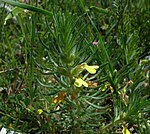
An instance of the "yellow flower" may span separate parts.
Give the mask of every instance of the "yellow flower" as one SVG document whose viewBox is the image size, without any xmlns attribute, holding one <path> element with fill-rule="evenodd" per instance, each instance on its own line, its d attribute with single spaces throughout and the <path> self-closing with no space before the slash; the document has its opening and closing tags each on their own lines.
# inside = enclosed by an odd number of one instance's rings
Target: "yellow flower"
<svg viewBox="0 0 150 134">
<path fill-rule="evenodd" d="M 13 128 L 13 124 L 11 122 L 9 125 L 9 128 L 13 129 L 11 128 Z"/>
<path fill-rule="evenodd" d="M 92 66 L 90 66 L 85 63 L 81 64 L 81 66 L 82 68 L 87 70 L 90 74 L 95 74 L 96 73 L 96 69 L 98 69 L 100 67 L 96 65 Z"/>
<path fill-rule="evenodd" d="M 104 91 L 108 88 L 108 84 L 107 84 L 103 87 L 102 91 Z"/>
<path fill-rule="evenodd" d="M 111 92 L 115 91 L 114 90 L 110 83 L 108 82 L 106 82 L 104 86 L 104 87 L 101 88 L 101 87 L 98 89 L 103 91 L 103 92 L 107 90 L 105 89 L 110 89 Z"/>
<path fill-rule="evenodd" d="M 131 134 L 130 131 L 127 129 L 128 128 L 123 125 L 122 133 L 125 134 Z"/>
<path fill-rule="evenodd" d="M 37 112 L 39 115 L 43 113 L 43 110 L 42 109 L 38 109 Z"/>
<path fill-rule="evenodd" d="M 52 102 L 56 104 L 56 103 L 60 103 L 63 102 L 64 98 L 66 94 L 66 92 L 65 91 L 61 91 L 57 94 L 59 95 L 54 96 L 56 97 L 52 99 Z"/>
<path fill-rule="evenodd" d="M 82 85 L 86 87 L 88 87 L 88 83 L 83 80 L 80 78 L 76 78 L 74 84 L 76 87 L 81 87 Z"/>
</svg>

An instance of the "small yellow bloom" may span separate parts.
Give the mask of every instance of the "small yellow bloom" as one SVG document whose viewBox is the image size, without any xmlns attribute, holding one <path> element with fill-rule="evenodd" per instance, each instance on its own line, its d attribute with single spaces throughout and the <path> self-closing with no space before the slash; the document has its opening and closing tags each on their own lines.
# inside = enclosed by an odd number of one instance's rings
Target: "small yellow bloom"
<svg viewBox="0 0 150 134">
<path fill-rule="evenodd" d="M 106 91 L 106 89 L 110 89 L 111 92 L 115 91 L 114 90 L 110 83 L 106 82 L 104 86 L 105 87 L 99 88 L 99 90 Z"/>
<path fill-rule="evenodd" d="M 13 124 L 11 122 L 9 125 L 9 128 L 13 129 L 11 128 L 13 128 Z"/>
<path fill-rule="evenodd" d="M 108 108 L 107 111 L 111 112 L 113 110 L 110 108 Z"/>
<path fill-rule="evenodd" d="M 56 103 L 60 103 L 63 102 L 64 98 L 66 94 L 66 92 L 65 91 L 61 91 L 57 94 L 59 95 L 54 96 L 56 97 L 52 99 L 52 102 L 56 104 Z"/>
<path fill-rule="evenodd" d="M 105 92 L 108 87 L 107 83 L 101 90 L 104 92 L 104 90 Z"/>
<path fill-rule="evenodd" d="M 131 134 L 129 130 L 128 131 L 127 127 L 123 126 L 122 133 L 125 134 Z"/>
<path fill-rule="evenodd" d="M 54 100 L 52 100 L 54 104 L 55 103 L 56 104 L 57 103 L 59 103 L 63 102 L 63 98 L 62 98 L 58 96 L 54 96 L 56 97 L 52 99 Z"/>
<path fill-rule="evenodd" d="M 87 70 L 90 74 L 95 74 L 96 73 L 96 69 L 98 69 L 100 67 L 96 65 L 92 66 L 90 66 L 85 63 L 81 64 L 81 66 L 82 68 Z"/>
<path fill-rule="evenodd" d="M 80 78 L 76 78 L 74 84 L 76 87 L 81 87 L 82 85 L 86 87 L 88 87 L 88 83 L 83 80 Z"/>
<path fill-rule="evenodd" d="M 43 113 L 43 110 L 42 109 L 38 109 L 37 112 L 39 115 Z"/>
</svg>

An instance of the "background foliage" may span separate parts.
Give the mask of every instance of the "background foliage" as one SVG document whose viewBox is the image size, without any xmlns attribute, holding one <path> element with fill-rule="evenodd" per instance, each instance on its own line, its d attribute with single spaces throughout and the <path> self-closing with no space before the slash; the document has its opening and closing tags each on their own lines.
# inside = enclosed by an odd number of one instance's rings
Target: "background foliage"
<svg viewBox="0 0 150 134">
<path fill-rule="evenodd" d="M 131 133 L 146 134 L 150 134 L 150 116 L 149 118 L 150 104 L 149 98 L 150 92 L 150 79 L 149 75 L 150 65 L 148 58 L 150 47 L 150 33 L 149 28 L 150 26 L 149 13 L 150 4 L 148 0 L 106 0 L 97 0 L 93 1 L 87 0 L 44 0 L 40 2 L 30 0 L 27 2 L 7 0 L 3 0 L 0 4 L 0 32 L 1 30 L 0 42 L 0 125 L 15 131 L 27 133 L 49 133 L 53 134 L 66 133 L 81 133 L 85 134 L 92 133 L 124 133 L 121 128 L 128 129 Z M 99 67 L 96 74 L 91 75 L 86 71 L 79 72 L 78 67 L 83 63 L 90 65 L 98 65 Z M 88 83 L 89 87 L 75 87 L 74 82 L 76 77 L 80 77 Z M 42 109 L 42 113 L 37 112 Z"/>
</svg>

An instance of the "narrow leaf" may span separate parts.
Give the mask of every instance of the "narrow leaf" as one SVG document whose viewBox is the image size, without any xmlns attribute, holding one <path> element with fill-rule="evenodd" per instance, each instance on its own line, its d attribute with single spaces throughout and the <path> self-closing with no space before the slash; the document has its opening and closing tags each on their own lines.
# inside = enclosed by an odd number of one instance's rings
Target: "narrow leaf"
<svg viewBox="0 0 150 134">
<path fill-rule="evenodd" d="M 2 2 L 4 2 L 13 6 L 15 6 L 25 9 L 35 12 L 42 13 L 42 14 L 52 16 L 52 13 L 46 10 L 33 6 L 26 4 L 11 0 L 2 0 Z"/>
</svg>

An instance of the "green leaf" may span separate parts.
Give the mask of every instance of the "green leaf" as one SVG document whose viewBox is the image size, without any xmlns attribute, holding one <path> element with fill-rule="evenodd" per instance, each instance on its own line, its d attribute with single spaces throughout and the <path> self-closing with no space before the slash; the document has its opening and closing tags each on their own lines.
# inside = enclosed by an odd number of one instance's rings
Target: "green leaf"
<svg viewBox="0 0 150 134">
<path fill-rule="evenodd" d="M 43 83 L 37 78 L 37 82 L 42 86 L 48 88 L 53 88 L 53 86 L 52 85 L 48 85 L 47 83 L 47 85 Z"/>
<path fill-rule="evenodd" d="M 106 107 L 102 107 L 94 104 L 86 100 L 84 101 L 89 104 L 91 106 L 97 109 L 103 110 L 108 108 L 108 106 Z"/>
<path fill-rule="evenodd" d="M 68 85 L 61 79 L 55 74 L 54 73 L 54 78 L 64 87 L 68 87 Z"/>
<path fill-rule="evenodd" d="M 112 15 L 112 13 L 106 9 L 101 8 L 93 6 L 91 6 L 90 9 L 91 11 L 104 14 L 110 16 Z"/>
<path fill-rule="evenodd" d="M 4 26 L 6 24 L 7 20 L 11 19 L 16 16 L 20 13 L 23 12 L 23 9 L 18 7 L 14 7 L 10 13 L 9 13 L 5 19 Z"/>
<path fill-rule="evenodd" d="M 13 6 L 15 6 L 25 9 L 35 12 L 44 14 L 45 15 L 53 16 L 52 15 L 52 13 L 46 10 L 36 7 L 26 4 L 11 0 L 2 0 L 2 2 L 4 2 Z"/>
</svg>

